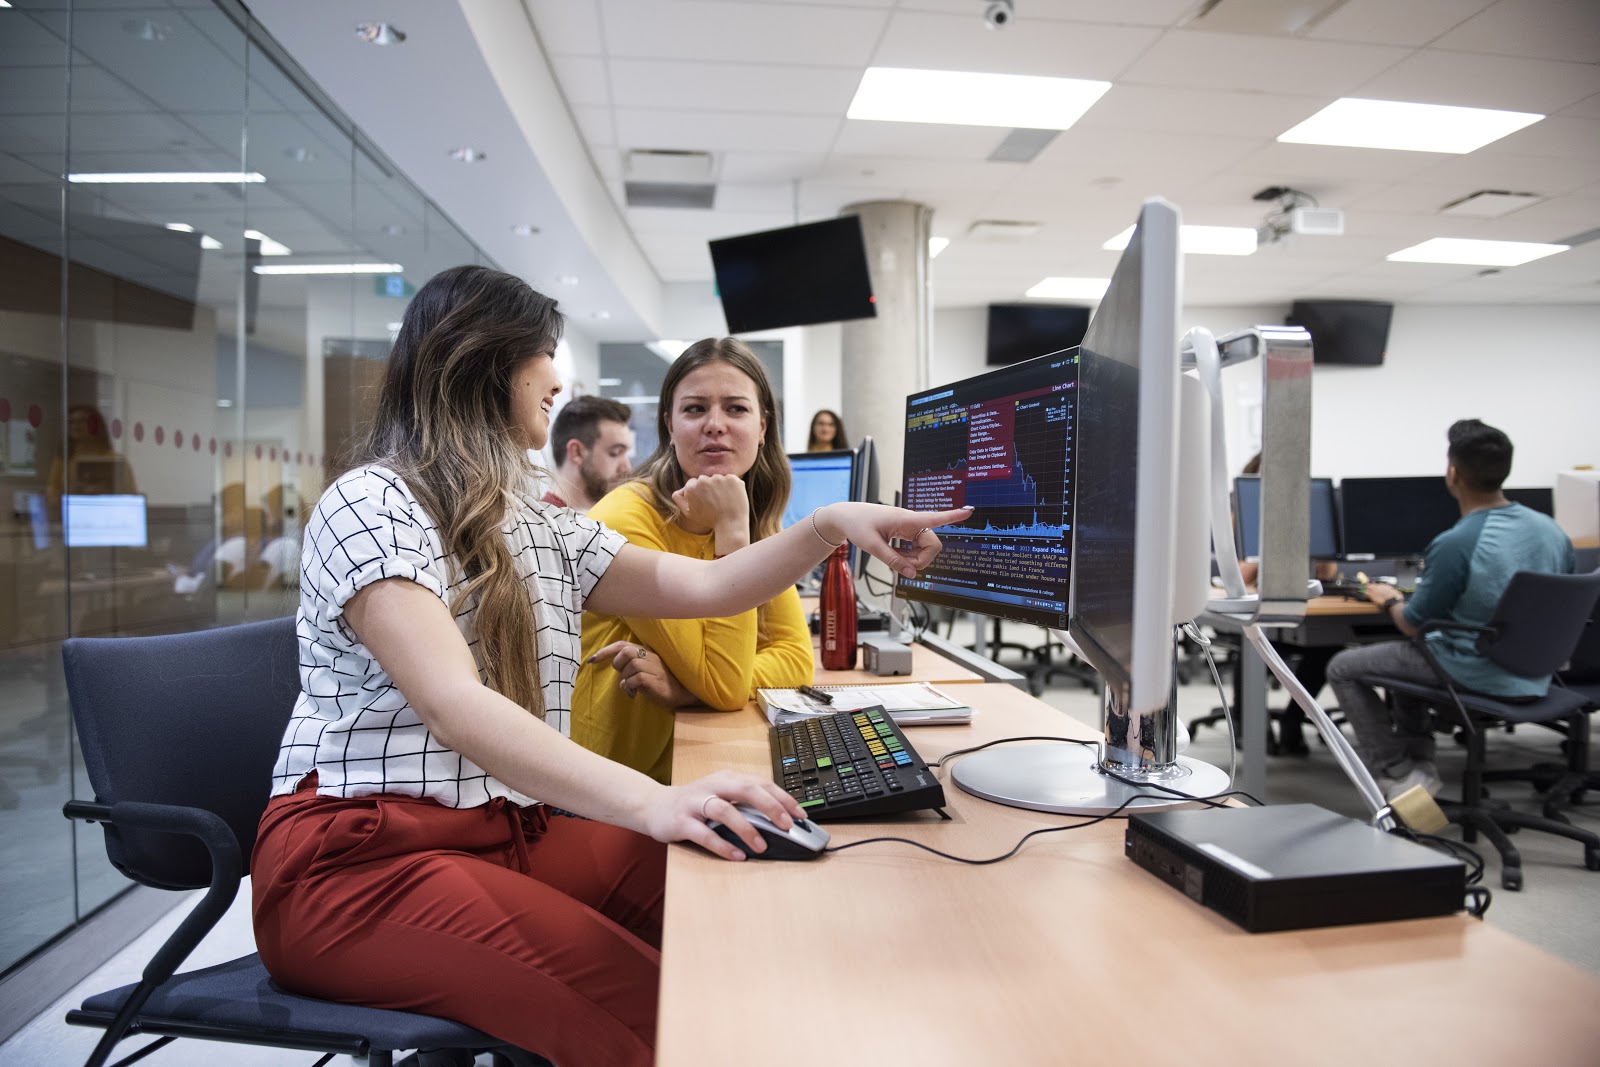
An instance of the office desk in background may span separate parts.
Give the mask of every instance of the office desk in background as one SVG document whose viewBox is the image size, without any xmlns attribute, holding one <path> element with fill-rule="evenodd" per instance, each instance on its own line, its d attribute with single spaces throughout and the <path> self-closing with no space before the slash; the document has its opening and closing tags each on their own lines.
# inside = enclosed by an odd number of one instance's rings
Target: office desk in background
<svg viewBox="0 0 1600 1067">
<path fill-rule="evenodd" d="M 814 685 L 831 685 L 891 684 L 898 682 L 925 682 L 930 684 L 975 683 L 984 681 L 981 675 L 941 655 L 936 651 L 919 643 L 909 644 L 912 656 L 912 669 L 910 675 L 873 675 L 860 668 L 861 657 L 858 650 L 857 668 L 842 671 L 826 670 L 821 666 L 820 638 L 813 642 L 816 666 Z"/>
<path fill-rule="evenodd" d="M 1148 1064 L 1169 1059 L 1186 1065 L 1536 1062 L 1547 1065 L 1592 1065 L 1600 1045 L 1600 980 L 1495 928 L 1467 916 L 1252 936 L 1136 867 L 1122 855 L 1122 821 L 1034 838 L 1009 860 L 982 868 L 958 864 L 901 844 L 874 844 L 808 862 L 722 861 L 686 844 L 669 848 L 657 1065 L 663 1067 L 727 1064 L 970 1065 Z M 961 792 L 944 773 L 950 823 L 930 813 L 826 826 L 837 844 L 886 835 L 905 836 L 961 856 L 1001 854 L 1029 830 L 1078 820 L 994 805 Z M 1095 732 L 1009 685 L 964 686 L 978 714 L 970 726 L 913 727 L 906 734 L 925 759 L 987 740 L 1029 733 L 1094 738 Z M 753 706 L 735 714 L 678 713 L 674 745 L 674 776 L 681 782 L 724 767 L 769 777 L 767 726 Z"/>
</svg>

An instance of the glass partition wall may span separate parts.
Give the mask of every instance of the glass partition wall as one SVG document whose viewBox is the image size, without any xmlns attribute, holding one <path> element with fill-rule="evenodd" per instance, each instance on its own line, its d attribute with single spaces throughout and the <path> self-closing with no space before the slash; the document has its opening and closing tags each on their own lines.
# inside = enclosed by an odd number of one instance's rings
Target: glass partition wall
<svg viewBox="0 0 1600 1067">
<path fill-rule="evenodd" d="M 91 795 L 75 751 L 61 667 L 61 641 L 68 637 L 180 632 L 294 612 L 301 523 L 327 481 L 341 470 L 370 413 L 371 392 L 408 299 L 420 283 L 444 266 L 487 259 L 334 109 L 235 3 L 206 0 L 14 0 L 0 11 L 0 898 L 0 972 L 84 918 L 129 884 L 106 863 L 98 829 L 71 825 L 59 813 L 66 799 Z"/>
</svg>

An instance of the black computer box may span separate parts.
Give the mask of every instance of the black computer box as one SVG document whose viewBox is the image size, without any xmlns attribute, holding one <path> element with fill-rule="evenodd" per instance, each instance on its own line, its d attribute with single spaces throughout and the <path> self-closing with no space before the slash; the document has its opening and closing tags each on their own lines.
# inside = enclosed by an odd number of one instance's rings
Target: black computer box
<svg viewBox="0 0 1600 1067">
<path fill-rule="evenodd" d="M 1466 866 L 1459 860 L 1312 804 L 1185 810 L 1133 814 L 1127 822 L 1125 854 L 1144 869 L 1252 933 L 1451 915 L 1464 907 Z"/>
</svg>

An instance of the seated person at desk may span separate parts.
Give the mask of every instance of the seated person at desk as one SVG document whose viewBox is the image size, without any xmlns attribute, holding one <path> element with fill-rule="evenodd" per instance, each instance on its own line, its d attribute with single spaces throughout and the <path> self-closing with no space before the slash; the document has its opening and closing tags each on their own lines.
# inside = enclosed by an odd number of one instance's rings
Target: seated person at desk
<svg viewBox="0 0 1600 1067">
<path fill-rule="evenodd" d="M 829 409 L 819 409 L 813 417 L 810 425 L 806 452 L 845 450 L 850 448 L 842 421 L 837 413 Z"/>
<path fill-rule="evenodd" d="M 700 559 L 720 558 L 778 532 L 790 485 L 787 459 L 779 439 L 775 401 L 762 365 L 743 343 L 733 338 L 706 338 L 689 347 L 668 370 L 659 395 L 657 452 L 640 467 L 637 478 L 612 491 L 591 510 L 591 516 L 623 535 L 632 544 Z M 743 707 L 757 687 L 793 687 L 813 680 L 814 649 L 797 592 L 791 587 L 760 608 L 721 618 L 662 620 L 651 617 L 605 617 L 589 612 L 582 627 L 584 661 L 577 678 L 572 736 L 577 743 L 664 782 L 670 781 L 673 709 L 701 705 L 729 712 Z"/>
<path fill-rule="evenodd" d="M 1459 504 L 1462 518 L 1428 545 L 1417 587 L 1409 602 L 1392 585 L 1370 584 L 1366 593 L 1409 639 L 1428 620 L 1445 619 L 1476 625 L 1487 625 L 1510 577 L 1519 570 L 1569 574 L 1575 565 L 1573 545 L 1551 518 L 1507 500 L 1500 490 L 1512 466 L 1513 445 L 1504 433 L 1475 419 L 1457 421 L 1448 430 L 1446 485 Z M 1443 786 L 1433 759 L 1434 746 L 1425 709 L 1397 694 L 1394 720 L 1376 690 L 1362 679 L 1375 673 L 1437 685 L 1434 669 L 1411 641 L 1403 639 L 1341 651 L 1328 665 L 1328 678 L 1357 740 L 1357 749 L 1389 799 L 1418 784 L 1435 794 Z M 1436 631 L 1428 635 L 1429 650 L 1457 684 L 1474 691 L 1506 698 L 1536 698 L 1547 692 L 1549 680 L 1515 677 L 1476 654 L 1473 636 Z"/>
<path fill-rule="evenodd" d="M 264 964 L 283 987 L 320 998 L 449 1017 L 562 1064 L 648 1065 L 654 1055 L 666 841 L 689 840 L 728 860 L 745 856 L 707 825 L 717 820 L 761 852 L 763 841 L 733 803 L 750 804 L 786 829 L 803 809 L 770 781 L 724 771 L 672 789 L 580 748 L 565 737 L 582 611 L 732 615 L 776 595 L 847 537 L 908 576 L 937 554 L 938 539 L 927 530 L 966 517 L 967 511 L 920 514 L 865 504 L 830 504 L 803 523 L 723 560 L 700 561 L 632 546 L 600 523 L 534 500 L 527 450 L 544 446 L 558 381 L 552 354 L 563 323 L 553 301 L 511 276 L 476 265 L 447 269 L 420 288 L 406 311 L 389 361 L 362 462 L 327 488 L 308 523 L 297 627 L 302 689 L 284 734 L 251 863 L 255 935 Z M 889 546 L 891 538 L 915 539 L 906 552 Z"/>
<path fill-rule="evenodd" d="M 627 405 L 613 399 L 597 396 L 582 396 L 569 401 L 557 414 L 551 429 L 551 451 L 555 468 L 552 488 L 542 496 L 543 502 L 569 508 L 586 515 L 596 502 L 626 479 L 632 465 L 634 435 L 630 427 L 631 413 Z"/>
</svg>

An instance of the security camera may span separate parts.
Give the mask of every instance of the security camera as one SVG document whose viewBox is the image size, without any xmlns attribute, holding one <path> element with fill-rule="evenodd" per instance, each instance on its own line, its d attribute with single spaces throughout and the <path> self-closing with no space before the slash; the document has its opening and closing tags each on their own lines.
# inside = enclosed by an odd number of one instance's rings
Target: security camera
<svg viewBox="0 0 1600 1067">
<path fill-rule="evenodd" d="M 1013 0 L 993 0 L 985 5 L 984 18 L 986 27 L 991 30 L 999 30 L 1009 26 L 1015 16 Z"/>
</svg>

